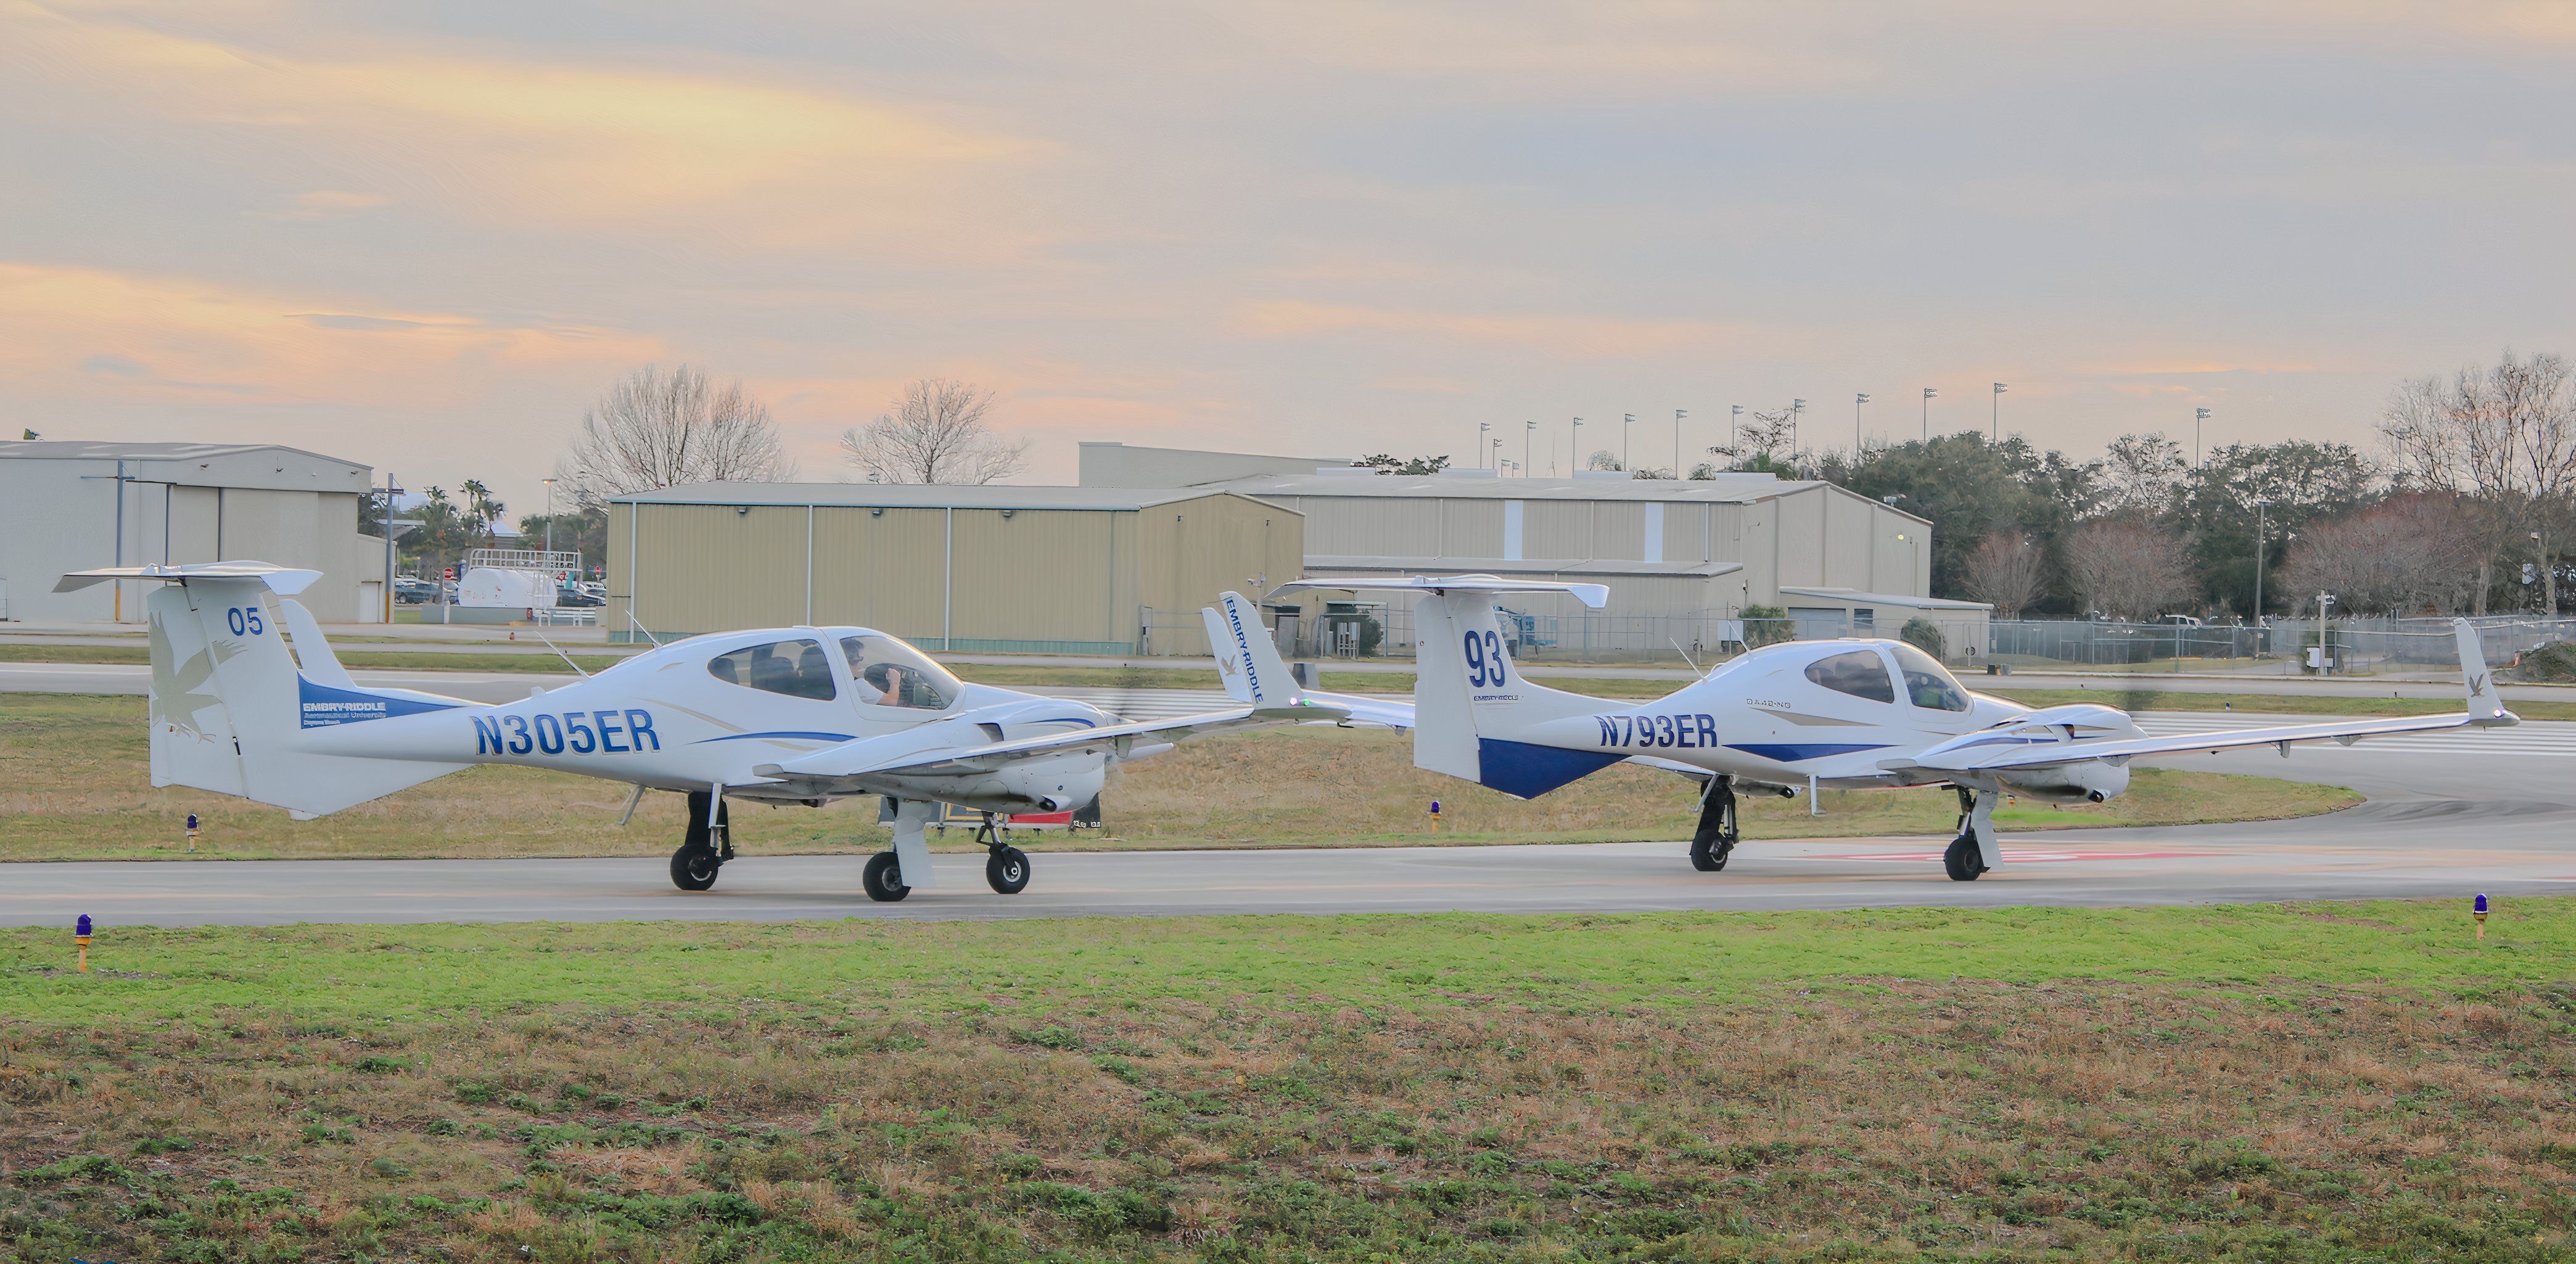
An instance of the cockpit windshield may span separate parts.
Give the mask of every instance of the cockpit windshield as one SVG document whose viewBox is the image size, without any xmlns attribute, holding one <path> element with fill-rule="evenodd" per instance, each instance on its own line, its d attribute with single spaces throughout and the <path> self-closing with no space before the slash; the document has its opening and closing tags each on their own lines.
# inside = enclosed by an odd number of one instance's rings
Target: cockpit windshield
<svg viewBox="0 0 2576 1264">
<path fill-rule="evenodd" d="M 1913 705 L 1920 708 L 1966 713 L 1971 706 L 1966 692 L 1936 659 L 1911 644 L 1895 642 L 1893 651 L 1904 681 L 1906 694 Z"/>
<path fill-rule="evenodd" d="M 906 643 L 881 633 L 841 637 L 840 643 L 853 676 L 860 701 L 875 705 L 943 711 L 956 701 L 963 687 L 953 675 Z"/>
</svg>

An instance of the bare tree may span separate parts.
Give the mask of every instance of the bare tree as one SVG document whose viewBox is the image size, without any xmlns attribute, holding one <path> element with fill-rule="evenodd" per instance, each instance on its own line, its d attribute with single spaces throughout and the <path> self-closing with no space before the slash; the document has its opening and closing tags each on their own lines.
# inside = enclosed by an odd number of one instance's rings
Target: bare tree
<svg viewBox="0 0 2576 1264">
<path fill-rule="evenodd" d="M 2068 583 L 2087 608 L 2120 619 L 2150 619 L 2194 589 L 2187 546 L 2183 538 L 2142 514 L 2128 513 L 2094 518 L 2067 535 L 2064 550 Z"/>
<path fill-rule="evenodd" d="M 1709 448 L 1710 453 L 1729 458 L 1732 470 L 1747 472 L 1769 472 L 1795 476 L 1797 468 L 1805 463 L 1806 454 L 1797 447 L 1796 414 L 1793 409 L 1783 408 L 1773 411 L 1754 410 L 1750 414 L 1752 421 L 1738 429 L 1731 444 Z"/>
<path fill-rule="evenodd" d="M 2161 433 L 2128 434 L 2111 441 L 2105 456 L 2097 463 L 2097 485 L 2101 490 L 2103 508 L 2110 511 L 2136 511 L 2154 514 L 2168 513 L 2178 502 L 2191 469 L 2177 442 Z"/>
<path fill-rule="evenodd" d="M 2400 384 L 2384 411 L 2379 430 L 2407 482 L 2420 487 L 2459 489 L 2481 497 L 2550 499 L 2576 492 L 2576 366 L 2553 352 L 2518 359 L 2509 349 L 2493 367 L 2465 366 L 2447 380 L 2431 377 Z"/>
<path fill-rule="evenodd" d="M 2044 554 L 2040 546 L 2026 534 L 2008 531 L 1988 535 L 1967 559 L 1962 576 L 1963 587 L 1973 598 L 1992 604 L 2000 615 L 2012 618 L 2038 598 L 2044 577 Z"/>
<path fill-rule="evenodd" d="M 683 364 L 666 374 L 656 365 L 645 365 L 620 378 L 585 416 L 567 457 L 558 464 L 558 475 L 583 510 L 599 510 L 610 497 L 693 483 L 724 481 L 780 481 L 794 477 L 797 468 L 786 456 L 778 429 L 764 407 L 737 380 L 717 387 L 703 373 Z"/>
<path fill-rule="evenodd" d="M 2363 511 L 2307 527 L 2286 553 L 2280 583 L 2294 596 L 2293 609 L 2319 592 L 2334 593 L 2337 608 L 2357 614 L 2452 613 L 2468 605 L 2478 582 L 2481 555 L 2473 509 L 2449 493 L 2414 493 L 2399 495 Z"/>
<path fill-rule="evenodd" d="M 1024 463 L 1029 441 L 1005 441 L 984 421 L 994 396 L 969 384 L 947 379 L 923 379 L 909 384 L 889 412 L 866 426 L 847 429 L 839 439 L 846 459 L 879 483 L 986 485 L 1017 472 Z"/>
</svg>

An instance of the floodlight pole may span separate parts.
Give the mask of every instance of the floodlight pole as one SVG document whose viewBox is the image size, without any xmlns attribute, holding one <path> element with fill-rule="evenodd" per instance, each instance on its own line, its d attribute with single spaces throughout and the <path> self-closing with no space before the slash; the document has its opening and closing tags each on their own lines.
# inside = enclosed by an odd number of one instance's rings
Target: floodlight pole
<svg viewBox="0 0 2576 1264">
<path fill-rule="evenodd" d="M 1569 464 L 1567 475 L 1571 479 L 1578 466 L 1579 430 L 1585 420 L 1578 416 L 1573 418 L 1569 433 Z"/>
<path fill-rule="evenodd" d="M 1479 456 L 1480 467 L 1484 464 L 1487 454 L 1486 436 L 1490 429 L 1490 423 L 1478 422 L 1477 426 L 1478 432 L 1477 448 Z"/>
<path fill-rule="evenodd" d="M 1992 385 L 1992 415 L 1990 421 L 1990 442 L 1999 442 L 1999 396 L 2007 391 L 2007 384 L 1995 381 Z"/>
<path fill-rule="evenodd" d="M 1524 477 L 1529 477 L 1528 472 L 1531 465 L 1531 448 L 1534 434 L 1539 423 L 1532 419 L 1525 422 L 1525 441 L 1524 460 L 1521 466 Z"/>
<path fill-rule="evenodd" d="M 1930 401 L 1937 396 L 1937 387 L 1924 387 L 1922 393 L 1923 404 L 1922 425 L 1922 440 L 1928 443 L 1928 406 Z"/>
<path fill-rule="evenodd" d="M 388 469 L 382 523 L 385 540 L 385 558 L 383 582 L 381 595 L 383 604 L 383 622 L 389 626 L 392 622 L 394 599 L 396 554 L 392 525 L 395 500 L 400 491 L 393 472 Z"/>
<path fill-rule="evenodd" d="M 1679 480 L 1683 478 L 1681 437 L 1682 423 L 1686 416 L 1686 410 L 1677 408 L 1675 411 L 1673 479 Z"/>
<path fill-rule="evenodd" d="M 2202 426 L 2211 414 L 2210 409 L 2198 406 L 2195 410 L 2195 438 L 2193 464 L 2194 469 L 2200 468 L 2202 461 Z"/>
<path fill-rule="evenodd" d="M 1631 436 L 1635 419 L 1634 414 L 1623 414 L 1623 430 L 1621 462 L 1624 471 L 1633 475 L 1634 471 L 1631 450 Z"/>
<path fill-rule="evenodd" d="M 1863 446 L 1863 432 L 1862 407 L 1871 401 L 1868 393 L 1858 393 L 1856 397 L 1855 410 L 1855 463 Z"/>
</svg>

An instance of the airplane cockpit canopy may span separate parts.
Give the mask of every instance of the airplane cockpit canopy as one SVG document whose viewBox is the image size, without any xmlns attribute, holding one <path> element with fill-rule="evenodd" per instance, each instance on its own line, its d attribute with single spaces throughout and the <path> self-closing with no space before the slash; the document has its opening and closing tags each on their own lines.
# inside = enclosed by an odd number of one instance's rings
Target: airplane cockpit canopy
<svg viewBox="0 0 2576 1264">
<path fill-rule="evenodd" d="M 1906 692 L 1914 707 L 1959 712 L 1970 711 L 1971 705 L 1967 693 L 1939 662 L 1926 652 L 1909 643 L 1898 641 L 1889 643 L 1904 681 Z"/>
<path fill-rule="evenodd" d="M 719 680 L 786 696 L 828 701 L 837 696 L 834 678 L 822 643 L 807 637 L 746 646 L 708 659 L 708 672 Z"/>
<path fill-rule="evenodd" d="M 898 638 L 876 633 L 862 633 L 839 638 L 862 704 L 944 711 L 956 701 L 963 689 L 961 682 L 935 662 Z"/>
</svg>

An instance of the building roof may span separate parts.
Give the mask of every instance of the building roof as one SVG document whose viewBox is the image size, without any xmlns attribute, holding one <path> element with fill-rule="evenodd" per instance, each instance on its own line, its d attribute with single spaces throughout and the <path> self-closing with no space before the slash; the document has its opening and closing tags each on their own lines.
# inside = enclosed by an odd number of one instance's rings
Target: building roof
<svg viewBox="0 0 2576 1264">
<path fill-rule="evenodd" d="M 1231 494 L 1225 487 L 1139 488 L 1040 486 L 999 484 L 975 486 L 902 484 L 717 482 L 693 484 L 611 498 L 614 503 L 720 505 L 1125 511 Z M 1297 512 L 1279 505 L 1280 512 Z"/>
<path fill-rule="evenodd" d="M 0 442 L 0 459 L 199 461 L 265 452 L 283 452 L 361 470 L 372 468 L 364 464 L 278 444 L 221 444 L 215 443 L 22 440 Z"/>
<path fill-rule="evenodd" d="M 1730 473 L 1706 480 L 1607 478 L 1489 478 L 1469 474 L 1418 476 L 1376 475 L 1358 472 L 1255 476 L 1209 483 L 1205 486 L 1266 498 L 1300 496 L 1400 497 L 1434 499 L 1604 501 L 1746 504 L 1820 488 L 1856 497 L 1860 495 L 1822 480 L 1784 480 L 1768 473 Z M 1890 512 L 1928 522 L 1904 510 L 1882 505 Z"/>
<path fill-rule="evenodd" d="M 1354 555 L 1310 555 L 1305 562 L 1310 577 L 1325 577 L 1334 572 L 1374 572 L 1391 571 L 1425 575 L 1490 574 L 1503 575 L 1600 575 L 1710 578 L 1743 570 L 1742 563 L 1723 561 L 1655 562 L 1620 559 L 1520 559 L 1399 557 Z"/>
<path fill-rule="evenodd" d="M 1882 605 L 1933 610 L 1991 611 L 1994 607 L 1989 603 L 1929 597 L 1870 593 L 1846 588 L 1780 585 L 1778 591 L 1785 597 L 1808 597 L 1858 605 Z"/>
</svg>

